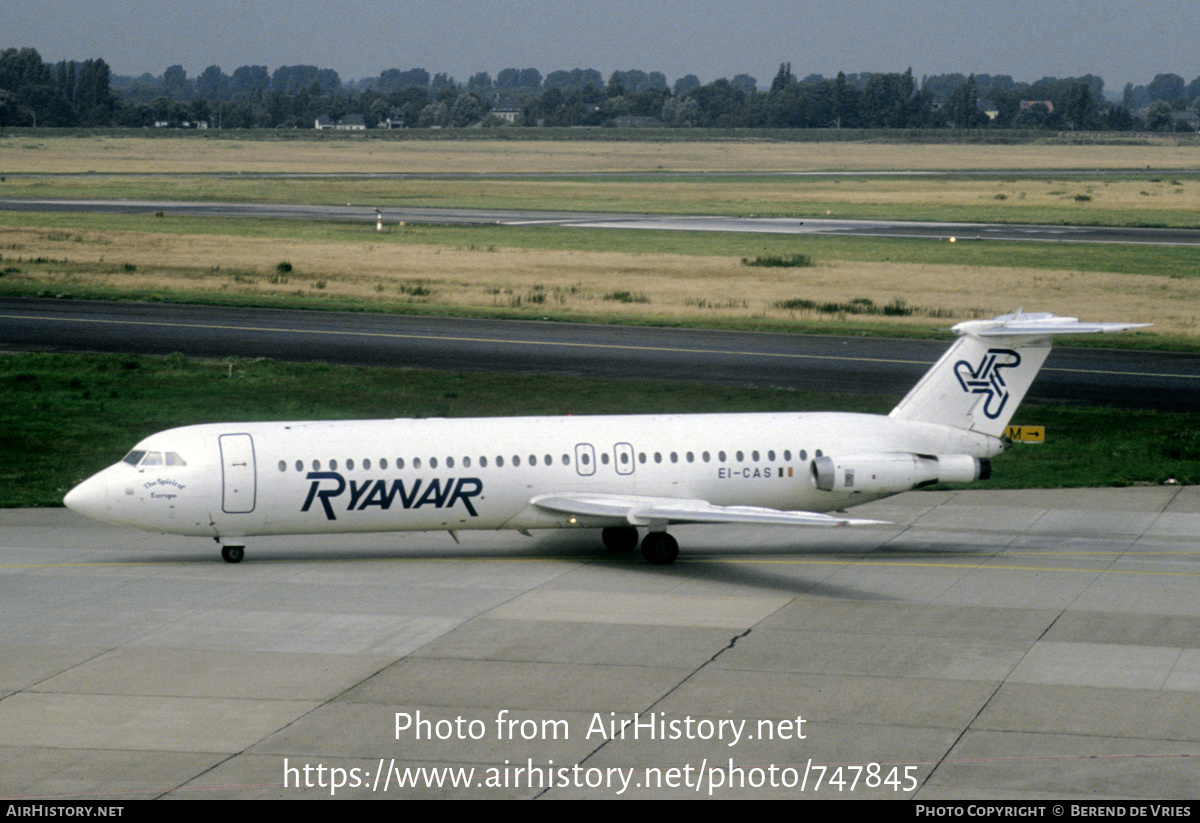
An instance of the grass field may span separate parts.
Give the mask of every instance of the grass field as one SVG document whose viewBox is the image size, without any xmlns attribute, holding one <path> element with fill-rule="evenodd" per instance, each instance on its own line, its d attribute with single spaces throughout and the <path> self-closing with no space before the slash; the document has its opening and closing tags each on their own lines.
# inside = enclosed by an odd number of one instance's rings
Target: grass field
<svg viewBox="0 0 1200 823">
<path fill-rule="evenodd" d="M 794 238 L 760 235 L 490 227 L 396 227 L 379 235 L 370 224 L 310 226 L 294 221 L 265 222 L 115 216 L 13 214 L 0 227 L 0 293 L 112 298 L 210 300 L 227 303 L 521 317 L 827 331 L 855 328 L 927 333 L 961 319 L 996 315 L 1021 307 L 1106 318 L 1118 304 L 1124 320 L 1155 323 L 1153 334 L 1163 345 L 1200 346 L 1200 286 L 1194 249 L 881 239 Z M 743 259 L 808 254 L 813 265 L 781 268 L 746 266 Z M 853 305 L 877 310 L 858 314 L 845 309 Z M 904 312 L 881 313 L 888 306 L 903 306 Z"/>
<path fill-rule="evenodd" d="M 953 320 L 1031 308 L 1100 317 L 1119 305 L 1123 319 L 1155 323 L 1153 334 L 1170 346 L 1200 345 L 1197 293 L 1200 254 L 1190 248 L 914 240 L 585 230 L 560 228 L 390 226 L 387 234 L 375 234 L 373 205 L 394 205 L 823 216 L 1194 226 L 1200 219 L 1200 141 L 1183 138 L 1064 141 L 1060 138 L 1014 145 L 918 144 L 875 142 L 786 143 L 757 140 L 653 142 L 581 140 L 246 139 L 193 135 L 173 137 L 16 137 L 0 140 L 0 196 L 115 197 L 361 204 L 363 225 L 88 215 L 0 213 L 0 293 L 202 301 L 627 322 L 716 325 L 750 328 L 929 332 Z M 798 254 L 813 260 L 807 268 L 756 269 L 741 260 Z M 903 305 L 907 311 L 891 314 L 837 312 L 836 307 Z M 344 173 L 442 176 L 346 178 Z M 944 177 L 907 176 L 911 170 L 956 172 Z M 836 171 L 832 177 L 781 172 Z"/>
<path fill-rule="evenodd" d="M 275 140 L 203 139 L 195 135 L 175 138 L 109 137 L 12 138 L 0 141 L 0 196 L 80 198 L 219 200 L 302 203 L 350 203 L 383 208 L 405 206 L 585 210 L 663 213 L 866 218 L 1196 227 L 1200 210 L 1200 142 L 1182 139 L 1116 144 L 920 145 L 870 142 L 784 143 L 761 141 L 631 142 L 383 140 Z M 941 176 L 912 176 L 911 172 L 946 172 Z"/>
<path fill-rule="evenodd" d="M 587 140 L 397 140 L 375 137 L 288 140 L 286 131 L 273 139 L 240 139 L 235 132 L 143 137 L 18 136 L 0 140 L 0 173 L 146 173 L 235 174 L 423 173 L 430 174 L 687 172 L 920 171 L 965 170 L 1013 171 L 1036 170 L 1195 169 L 1200 158 L 1200 142 L 1188 136 L 1138 136 L 1132 139 L 1062 141 L 1049 134 L 1044 140 L 1004 145 L 878 142 L 866 131 L 858 141 L 795 143 L 737 139 L 658 142 Z"/>
</svg>

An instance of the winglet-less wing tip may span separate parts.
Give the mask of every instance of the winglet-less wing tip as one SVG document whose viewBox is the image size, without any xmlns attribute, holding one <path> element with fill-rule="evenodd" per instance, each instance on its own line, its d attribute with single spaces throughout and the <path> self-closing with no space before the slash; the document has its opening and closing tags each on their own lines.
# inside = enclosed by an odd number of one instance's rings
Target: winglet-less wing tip
<svg viewBox="0 0 1200 823">
<path fill-rule="evenodd" d="M 889 521 L 885 521 L 869 519 L 859 519 L 844 519 L 837 523 L 838 526 L 860 527 L 867 526 L 879 526 L 894 525 Z"/>
</svg>

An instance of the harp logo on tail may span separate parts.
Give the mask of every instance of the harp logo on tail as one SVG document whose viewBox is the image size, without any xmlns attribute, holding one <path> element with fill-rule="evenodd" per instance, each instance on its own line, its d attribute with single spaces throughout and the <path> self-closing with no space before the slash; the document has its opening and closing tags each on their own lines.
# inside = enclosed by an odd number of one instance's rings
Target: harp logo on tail
<svg viewBox="0 0 1200 823">
<path fill-rule="evenodd" d="M 972 367 L 968 361 L 961 360 L 954 364 L 954 372 L 964 392 L 986 395 L 982 411 L 988 419 L 995 419 L 1000 416 L 1009 398 L 1008 387 L 1003 374 L 1003 370 L 1018 367 L 1022 361 L 1020 355 L 1014 350 L 993 348 L 988 350 L 977 367 Z"/>
</svg>

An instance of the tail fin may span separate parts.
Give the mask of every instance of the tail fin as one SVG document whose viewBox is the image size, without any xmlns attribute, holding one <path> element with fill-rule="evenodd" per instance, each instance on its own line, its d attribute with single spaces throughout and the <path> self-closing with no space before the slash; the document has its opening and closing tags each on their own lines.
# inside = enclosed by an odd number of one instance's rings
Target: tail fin
<svg viewBox="0 0 1200 823">
<path fill-rule="evenodd" d="M 889 415 L 893 418 L 927 422 L 964 429 L 995 437 L 1000 436 L 1031 385 L 1049 353 L 1053 335 L 1122 331 L 1150 324 L 1106 323 L 1083 323 L 1076 318 L 1056 316 L 1050 313 L 1022 313 L 1019 309 L 1016 314 L 1000 316 L 990 320 L 966 321 L 952 327 L 960 337 Z"/>
</svg>

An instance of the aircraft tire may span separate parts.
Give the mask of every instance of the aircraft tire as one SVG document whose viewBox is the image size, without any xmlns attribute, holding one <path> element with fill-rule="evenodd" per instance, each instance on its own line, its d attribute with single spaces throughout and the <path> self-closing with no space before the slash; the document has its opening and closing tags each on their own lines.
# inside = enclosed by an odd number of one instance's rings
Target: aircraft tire
<svg viewBox="0 0 1200 823">
<path fill-rule="evenodd" d="M 605 547 L 615 553 L 631 553 L 638 545 L 638 533 L 636 527 L 610 527 L 602 530 L 601 538 Z"/>
<path fill-rule="evenodd" d="M 244 557 L 244 546 L 225 545 L 227 546 L 222 546 L 221 555 L 224 561 L 228 563 L 240 563 Z"/>
<path fill-rule="evenodd" d="M 679 552 L 677 540 L 665 532 L 651 532 L 643 539 L 641 549 L 643 557 L 648 564 L 655 565 L 669 565 L 675 561 Z"/>
</svg>

